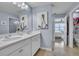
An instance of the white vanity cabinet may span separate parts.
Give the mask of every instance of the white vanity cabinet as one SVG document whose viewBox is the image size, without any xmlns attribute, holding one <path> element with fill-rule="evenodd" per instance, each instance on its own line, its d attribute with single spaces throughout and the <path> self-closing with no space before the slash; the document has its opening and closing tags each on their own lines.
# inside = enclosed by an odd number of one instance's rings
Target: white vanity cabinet
<svg viewBox="0 0 79 59">
<path fill-rule="evenodd" d="M 8 45 L 2 48 L 0 48 L 0 56 L 33 56 L 37 51 L 40 47 L 40 33 L 37 34 L 29 37 L 28 38 L 26 37 L 19 41 Z M 8 43 L 9 43 L 9 42 L 8 41 Z"/>
<path fill-rule="evenodd" d="M 32 55 L 34 55 L 40 47 L 40 34 L 37 35 L 33 37 L 32 38 Z"/>
<path fill-rule="evenodd" d="M 25 45 L 27 45 L 29 41 L 29 44 L 31 43 L 30 39 L 25 39 L 27 40 L 24 40 L 11 44 L 8 46 L 7 46 L 4 48 L 0 50 L 0 56 L 6 56 L 10 55 L 16 51 L 18 50 L 16 49 L 19 49 Z M 28 48 L 31 49 L 31 46 L 29 45 L 30 47 Z"/>
<path fill-rule="evenodd" d="M 26 44 L 15 51 L 11 54 L 9 55 L 12 56 L 31 56 L 31 40 L 29 38 L 29 41 L 26 41 Z"/>
</svg>

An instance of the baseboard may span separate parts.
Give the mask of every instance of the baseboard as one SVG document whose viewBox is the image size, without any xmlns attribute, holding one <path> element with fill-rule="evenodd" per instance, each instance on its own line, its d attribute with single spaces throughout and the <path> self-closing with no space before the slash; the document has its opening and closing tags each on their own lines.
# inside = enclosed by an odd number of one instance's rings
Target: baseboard
<svg viewBox="0 0 79 59">
<path fill-rule="evenodd" d="M 41 47 L 40 49 L 46 50 L 49 51 L 53 51 L 53 48 L 45 48 Z"/>
</svg>

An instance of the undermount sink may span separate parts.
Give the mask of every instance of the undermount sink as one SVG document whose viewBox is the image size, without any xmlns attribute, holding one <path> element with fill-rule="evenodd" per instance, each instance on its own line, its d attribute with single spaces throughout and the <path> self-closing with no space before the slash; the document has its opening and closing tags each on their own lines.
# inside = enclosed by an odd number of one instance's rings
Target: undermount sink
<svg viewBox="0 0 79 59">
<path fill-rule="evenodd" d="M 2 40 L 4 41 L 10 41 L 20 39 L 22 37 L 13 37 L 15 38 L 7 39 Z"/>
<path fill-rule="evenodd" d="M 22 36 L 13 36 L 7 37 L 8 36 L 1 38 L 1 41 L 7 41 L 16 40 L 22 38 Z"/>
<path fill-rule="evenodd" d="M 25 37 L 31 34 L 31 32 L 25 33 L 20 32 L 15 34 L 3 36 L 0 37 L 0 41 L 10 41 L 19 39 L 23 37 Z"/>
</svg>

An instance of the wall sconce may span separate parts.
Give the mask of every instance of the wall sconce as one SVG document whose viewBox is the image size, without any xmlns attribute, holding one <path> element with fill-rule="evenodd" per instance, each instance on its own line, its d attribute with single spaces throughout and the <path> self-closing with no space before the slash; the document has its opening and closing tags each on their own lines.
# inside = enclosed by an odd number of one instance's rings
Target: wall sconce
<svg viewBox="0 0 79 59">
<path fill-rule="evenodd" d="M 24 10 L 27 10 L 29 6 L 24 2 L 13 2 L 13 4 Z"/>
</svg>

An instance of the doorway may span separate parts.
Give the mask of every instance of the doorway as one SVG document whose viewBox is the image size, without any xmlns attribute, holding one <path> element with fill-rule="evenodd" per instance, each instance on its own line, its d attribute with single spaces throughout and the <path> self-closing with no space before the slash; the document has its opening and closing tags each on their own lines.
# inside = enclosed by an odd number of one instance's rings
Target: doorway
<svg viewBox="0 0 79 59">
<path fill-rule="evenodd" d="M 55 28 L 54 35 L 55 40 L 54 49 L 57 48 L 61 47 L 60 48 L 62 47 L 63 49 L 64 45 L 64 34 L 65 36 L 64 32 L 65 28 L 63 27 L 65 26 L 64 19 L 63 17 L 59 18 L 56 18 L 54 22 L 55 27 L 54 25 Z"/>
<path fill-rule="evenodd" d="M 69 44 L 69 15 L 67 18 L 67 45 L 66 46 L 70 45 Z"/>
</svg>

